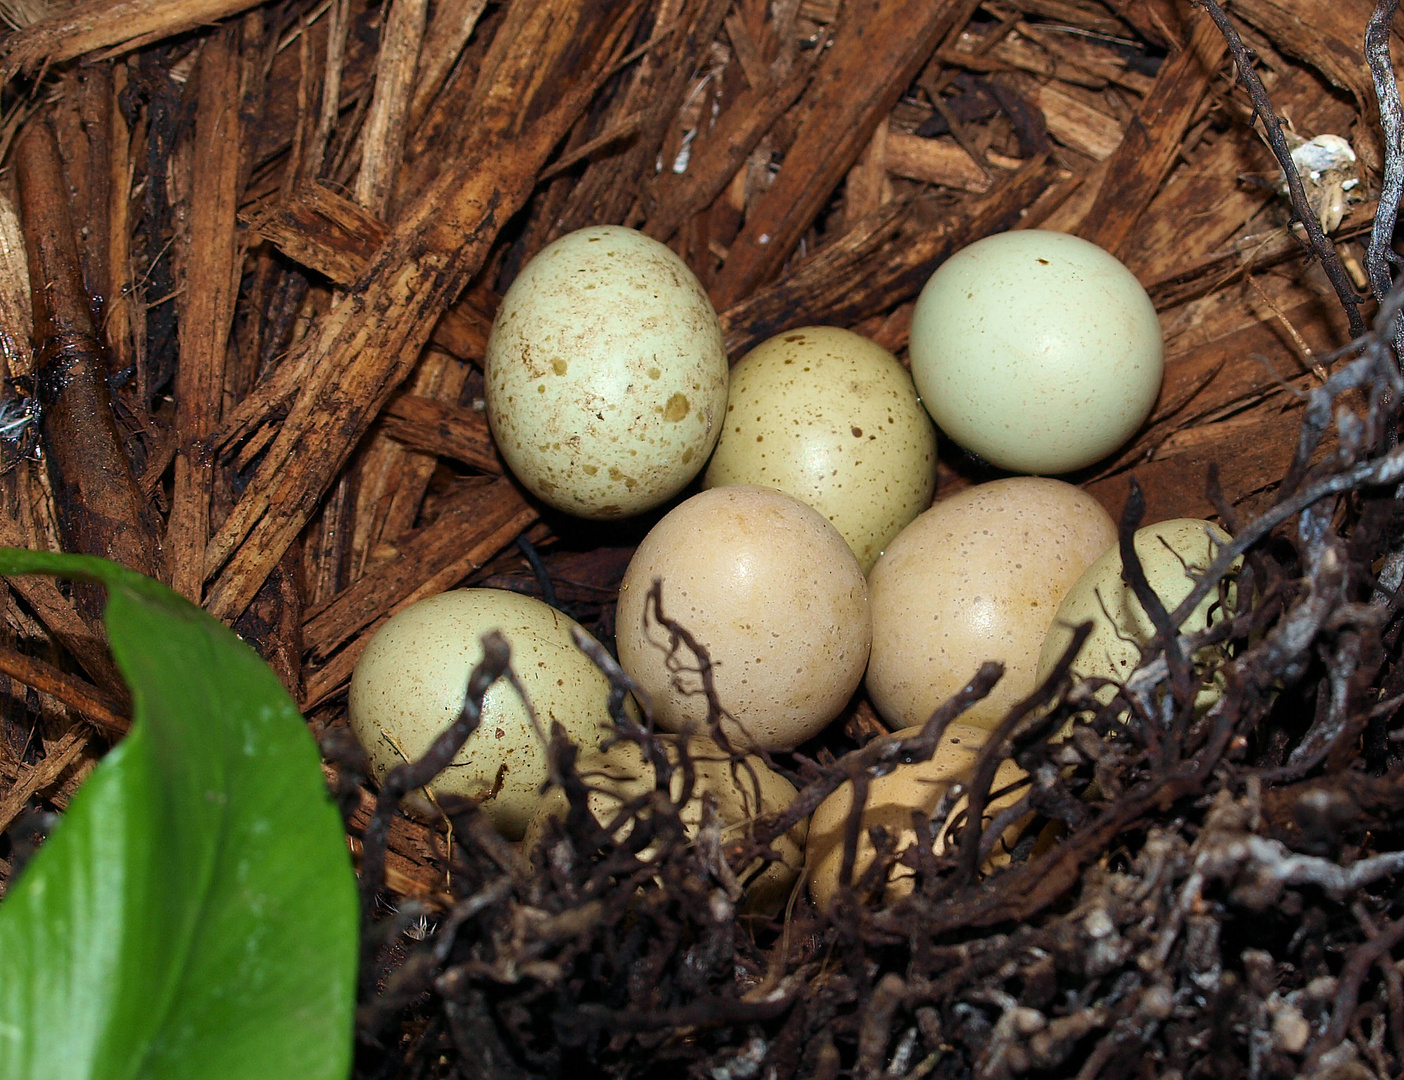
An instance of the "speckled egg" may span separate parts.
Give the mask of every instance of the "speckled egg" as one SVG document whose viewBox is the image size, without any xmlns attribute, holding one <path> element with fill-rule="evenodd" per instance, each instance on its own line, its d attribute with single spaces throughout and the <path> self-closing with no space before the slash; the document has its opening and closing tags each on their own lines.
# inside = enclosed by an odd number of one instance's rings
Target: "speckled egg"
<svg viewBox="0 0 1404 1080">
<path fill-rule="evenodd" d="M 881 825 L 895 841 L 897 854 L 918 840 L 912 818 L 915 813 L 931 818 L 954 783 L 968 784 L 989 731 L 967 724 L 949 724 L 930 760 L 899 762 L 891 771 L 870 781 L 862 814 L 851 884 L 859 882 L 872 864 L 876 851 L 868 830 Z M 852 810 L 854 788 L 849 780 L 821 804 L 811 819 L 806 847 L 805 872 L 812 898 L 821 909 L 829 907 L 840 886 L 846 828 Z M 889 901 L 910 894 L 915 873 L 900 863 L 892 867 L 883 893 Z M 950 806 L 950 812 L 932 825 L 936 836 L 932 854 L 942 854 L 945 849 L 945 825 L 967 809 L 968 799 L 963 795 Z M 1026 776 L 1015 762 L 1005 759 L 998 768 L 990 791 L 998 793 Z M 991 799 L 986 808 L 986 820 L 1020 800 L 1026 791 L 1020 787 Z M 995 848 L 988 863 L 995 866 L 1008 860 L 1008 848 Z M 919 735 L 918 725 L 892 733 L 894 741 Z M 1001 843 L 1014 843 L 1024 823 L 1011 825 Z"/>
<path fill-rule="evenodd" d="M 620 663 L 649 696 L 657 723 L 667 730 L 706 732 L 708 709 L 694 657 L 685 649 L 678 653 L 647 598 L 655 580 L 661 581 L 663 614 L 689 632 L 709 652 L 718 701 L 730 716 L 722 727 L 742 748 L 791 749 L 824 728 L 843 708 L 861 680 L 872 636 L 866 584 L 853 552 L 832 524 L 811 508 L 778 491 L 750 486 L 712 488 L 688 499 L 662 518 L 641 542 L 623 577 L 617 608 L 616 631 Z"/>
<path fill-rule="evenodd" d="M 692 797 L 678 813 L 690 837 L 696 835 L 702 824 L 705 797 L 713 799 L 728 842 L 747 835 L 757 818 L 785 809 L 797 794 L 791 783 L 752 754 L 734 769 L 730 758 L 714 741 L 700 736 L 689 739 L 688 753 L 694 769 Z M 594 818 L 603 828 L 614 821 L 626 802 L 644 797 L 656 787 L 654 766 L 634 742 L 618 742 L 606 752 L 581 754 L 576 766 L 592 787 L 587 801 Z M 740 875 L 748 884 L 744 909 L 771 915 L 784 906 L 803 863 L 808 821 L 802 820 L 771 845 L 779 858 L 762 868 L 758 862 Z M 548 818 L 564 818 L 569 804 L 560 788 L 552 787 L 544 795 L 523 838 L 528 852 L 539 843 Z M 677 763 L 682 736 L 660 736 L 670 762 Z M 675 801 L 681 797 L 684 779 L 680 769 L 672 775 L 668 790 Z M 630 821 L 614 834 L 621 842 L 633 828 Z M 653 851 L 652 845 L 640 854 L 647 859 Z"/>
<path fill-rule="evenodd" d="M 891 543 L 868 577 L 875 633 L 866 684 L 872 703 L 892 727 L 923 723 L 937 707 L 970 680 L 984 660 L 1002 661 L 1006 672 L 991 694 L 962 715 L 962 721 L 988 728 L 998 724 L 1010 706 L 1033 690 L 1039 650 L 1060 602 L 1082 573 L 1117 538 L 1114 524 L 1099 503 L 1084 491 L 1059 480 L 1020 476 L 975 486 L 941 501 L 921 515 Z"/>
<path fill-rule="evenodd" d="M 498 450 L 515 475 L 544 502 L 574 515 L 598 519 L 622 518 L 656 507 L 678 493 L 701 470 L 718 437 L 727 398 L 728 366 L 718 317 L 694 275 L 672 250 L 634 230 L 616 226 L 595 226 L 572 232 L 546 247 L 524 267 L 504 296 L 490 335 L 485 358 L 485 393 L 488 419 Z"/>
<path fill-rule="evenodd" d="M 1144 289 L 1125 266 L 1097 245 L 1071 235 L 1043 230 L 1022 230 L 989 236 L 957 252 L 930 277 L 915 306 L 910 339 L 911 370 L 924 404 L 943 431 L 961 445 L 1005 469 L 1031 474 L 1061 474 L 1090 465 L 1119 448 L 1142 424 L 1157 399 L 1163 375 L 1163 344 L 1156 312 Z"/>
<path fill-rule="evenodd" d="M 1122 578 L 1122 562 L 1119 546 L 1115 543 L 1089 567 L 1066 594 L 1047 633 L 1038 662 L 1038 678 L 1047 676 L 1071 642 L 1074 627 L 1087 620 L 1094 626 L 1071 669 L 1075 678 L 1095 677 L 1123 683 L 1139 664 L 1142 648 L 1155 636 L 1154 626 L 1129 585 Z M 1229 536 L 1216 525 L 1201 519 L 1180 518 L 1145 526 L 1135 532 L 1132 543 L 1151 587 L 1170 613 L 1187 597 Z M 1198 604 L 1182 625 L 1182 632 L 1195 633 L 1225 616 L 1218 592 L 1214 590 Z M 1211 687 L 1201 694 L 1200 706 L 1208 706 L 1219 694 Z M 1115 692 L 1109 685 L 1096 693 L 1104 703 L 1110 701 Z M 1207 663 L 1212 657 L 1205 655 L 1197 659 Z"/>
<path fill-rule="evenodd" d="M 778 335 L 756 347 L 732 368 L 725 425 L 704 479 L 707 487 L 747 483 L 776 488 L 815 508 L 837 527 L 867 573 L 887 543 L 930 503 L 935 484 L 937 459 L 934 429 L 916 394 L 910 375 L 887 350 L 858 334 L 836 327 L 806 327 Z"/>
<path fill-rule="evenodd" d="M 570 639 L 574 621 L 537 599 L 496 589 L 464 589 L 425 598 L 396 614 L 373 636 L 357 663 L 349 686 L 349 724 L 367 752 L 377 782 L 404 760 L 392 739 L 411 760 L 422 756 L 437 735 L 455 721 L 463 704 L 469 673 L 482 657 L 481 636 L 498 629 L 512 646 L 511 664 L 525 688 L 546 734 L 557 719 L 580 747 L 595 748 L 613 728 L 608 709 L 608 681 Z M 436 794 L 450 794 L 478 800 L 489 820 L 509 838 L 520 838 L 548 777 L 545 750 L 516 691 L 504 680 L 496 681 L 485 696 L 481 722 L 452 763 L 429 787 Z M 433 810 L 421 793 L 406 799 L 419 814 L 432 815 Z"/>
</svg>

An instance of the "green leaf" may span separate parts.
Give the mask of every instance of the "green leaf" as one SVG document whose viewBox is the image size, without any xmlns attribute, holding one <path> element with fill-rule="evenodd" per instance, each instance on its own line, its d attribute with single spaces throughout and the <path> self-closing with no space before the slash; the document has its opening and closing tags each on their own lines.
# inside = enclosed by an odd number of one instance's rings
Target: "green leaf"
<svg viewBox="0 0 1404 1080">
<path fill-rule="evenodd" d="M 296 708 L 269 667 L 231 631 L 164 586 L 102 559 L 0 549 L 0 574 L 47 573 L 100 582 L 109 590 L 105 618 L 114 656 L 133 693 L 134 723 L 131 734 L 105 757 L 74 798 L 64 818 L 0 904 L 0 1076 L 8 1080 L 255 1080 L 342 1080 L 349 1074 L 356 972 L 358 916 L 354 878 L 339 817 L 326 792 L 317 749 Z"/>
</svg>

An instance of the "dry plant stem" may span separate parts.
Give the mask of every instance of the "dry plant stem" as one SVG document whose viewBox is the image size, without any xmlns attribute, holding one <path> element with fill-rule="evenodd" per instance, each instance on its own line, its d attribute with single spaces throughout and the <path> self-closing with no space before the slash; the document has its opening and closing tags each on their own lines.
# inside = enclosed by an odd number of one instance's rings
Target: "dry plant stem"
<svg viewBox="0 0 1404 1080">
<path fill-rule="evenodd" d="M 849 0 L 833 42 L 800 104 L 806 114 L 773 185 L 750 212 L 711 291 L 719 311 L 735 305 L 775 273 L 793 251 L 836 187 L 871 139 L 872 134 L 956 20 L 964 4 L 958 0 Z"/>
<path fill-rule="evenodd" d="M 961 835 L 957 849 L 958 869 L 942 891 L 950 892 L 976 880 L 980 863 L 983 819 L 996 773 L 1005 755 L 1004 748 L 1027 718 L 1051 701 L 1066 684 L 1072 664 L 1093 629 L 1089 622 L 1076 627 L 1063 655 L 1043 683 L 1030 695 L 1013 706 L 992 732 L 980 751 L 975 769 L 970 779 L 966 814 L 967 824 Z"/>
<path fill-rule="evenodd" d="M 361 872 L 361 884 L 364 919 L 368 920 L 372 904 L 383 886 L 384 863 L 389 825 L 401 799 L 412 790 L 424 787 L 449 765 L 479 724 L 484 697 L 493 683 L 509 674 L 510 648 L 500 634 L 493 632 L 482 638 L 483 657 L 470 674 L 464 703 L 457 719 L 443 732 L 438 735 L 423 756 L 414 762 L 396 767 L 387 776 L 378 797 L 374 814 L 364 833 Z"/>
<path fill-rule="evenodd" d="M 1399 0 L 1379 0 L 1366 29 L 1364 50 L 1373 77 L 1384 143 L 1385 157 L 1380 198 L 1373 222 L 1367 257 L 1367 269 L 1376 302 L 1383 303 L 1393 284 L 1391 264 L 1399 262 L 1392 245 L 1400 202 L 1404 195 L 1404 112 L 1392 64 L 1389 43 L 1390 30 Z"/>
<path fill-rule="evenodd" d="M 97 317 L 105 322 L 108 300 L 114 297 L 109 258 L 110 213 L 113 208 L 112 185 L 113 89 L 110 63 L 65 71 L 62 81 L 63 96 L 49 111 L 72 192 L 72 210 L 77 234 L 88 239 L 79 250 L 88 295 L 95 299 Z"/>
<path fill-rule="evenodd" d="M 166 535 L 172 587 L 198 606 L 203 594 L 204 550 L 209 538 L 215 452 L 210 440 L 219 420 L 226 362 L 226 347 L 232 324 L 239 268 L 236 226 L 242 135 L 238 106 L 241 69 L 238 23 L 231 23 L 210 37 L 201 52 L 198 67 L 199 93 L 195 124 L 188 249 L 183 258 L 184 279 L 179 330 L 180 358 L 176 376 L 176 446 L 174 485 Z"/>
<path fill-rule="evenodd" d="M 150 576 L 157 576 L 156 547 L 146 519 L 146 510 L 115 424 L 107 383 L 107 364 L 92 323 L 88 299 L 83 286 L 67 202 L 67 190 L 52 132 L 45 121 L 36 118 L 25 127 L 15 146 L 15 161 L 28 253 L 37 347 L 36 372 L 39 397 L 45 411 L 41 431 L 50 478 L 60 511 L 60 526 L 65 547 L 72 551 L 100 555 Z M 89 614 L 98 614 L 97 593 L 87 591 Z"/>
<path fill-rule="evenodd" d="M 74 677 L 43 661 L 0 645 L 0 672 L 42 693 L 48 694 L 80 713 L 106 738 L 116 741 L 130 729 L 130 719 L 123 713 L 123 704 L 98 688 Z"/>
<path fill-rule="evenodd" d="M 468 148 L 405 213 L 347 296 L 337 304 L 300 349 L 309 374 L 248 489 L 207 549 L 206 575 L 216 577 L 207 604 L 216 617 L 231 619 L 243 609 L 304 525 L 386 399 L 409 373 L 435 322 L 481 265 L 500 228 L 531 193 L 535 176 L 549 153 L 583 109 L 633 13 L 633 4 L 554 0 L 535 6 L 516 0 L 492 45 L 468 121 L 473 129 Z M 570 87 L 559 99 L 554 93 L 559 82 Z M 523 95 L 522 86 L 536 86 L 537 93 Z"/>
<path fill-rule="evenodd" d="M 844 768 L 832 770 L 822 778 L 806 785 L 787 808 L 756 825 L 753 842 L 758 847 L 768 846 L 800 821 L 808 818 L 821 803 L 850 777 L 860 771 L 871 773 L 876 766 L 888 767 L 904 759 L 927 760 L 933 755 L 947 727 L 971 706 L 988 695 L 1003 674 L 1003 665 L 986 661 L 964 687 L 935 710 L 918 734 L 905 738 L 881 737 L 843 757 Z"/>
<path fill-rule="evenodd" d="M 1404 938 L 1404 918 L 1391 924 L 1368 941 L 1355 949 L 1348 958 L 1338 978 L 1338 987 L 1329 1024 L 1326 1030 L 1314 1044 L 1306 1062 L 1306 1068 L 1309 1072 L 1320 1060 L 1322 1054 L 1340 1044 L 1346 1036 L 1358 1002 L 1359 991 L 1370 968 L 1382 957 L 1387 957 Z"/>
<path fill-rule="evenodd" d="M 1252 60 L 1237 31 L 1216 0 L 1200 0 L 1225 39 L 1238 71 L 1239 79 L 1250 95 L 1255 113 L 1263 125 L 1269 146 L 1278 162 L 1288 186 L 1294 213 L 1306 232 L 1311 250 L 1320 261 L 1349 320 L 1351 337 L 1360 337 L 1366 330 L 1354 289 L 1342 265 L 1334 246 L 1325 235 L 1308 201 L 1279 120 L 1266 90 L 1254 69 Z"/>
<path fill-rule="evenodd" d="M 0 82 L 6 82 L 21 70 L 32 70 L 43 64 L 53 64 L 106 49 L 109 56 L 208 25 L 257 6 L 257 0 L 80 0 L 48 19 L 11 34 L 0 47 Z"/>
</svg>

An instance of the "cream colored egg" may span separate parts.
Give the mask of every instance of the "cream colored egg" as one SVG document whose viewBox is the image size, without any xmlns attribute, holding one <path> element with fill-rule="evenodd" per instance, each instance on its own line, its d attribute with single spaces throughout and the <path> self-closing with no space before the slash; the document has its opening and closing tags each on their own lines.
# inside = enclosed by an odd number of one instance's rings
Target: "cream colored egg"
<svg viewBox="0 0 1404 1080">
<path fill-rule="evenodd" d="M 1079 237 L 1043 230 L 1021 230 L 987 237 L 955 253 L 929 279 L 915 306 L 909 347 L 913 377 L 924 403 L 942 430 L 958 443 L 1004 469 L 1035 474 L 1063 473 L 1090 465 L 1116 450 L 1140 428 L 1158 396 L 1163 374 L 1163 344 L 1156 312 L 1144 289 L 1126 267 L 1104 250 Z"/>
<path fill-rule="evenodd" d="M 375 634 L 356 664 L 350 685 L 348 722 L 367 752 L 377 782 L 404 760 L 392 738 L 410 759 L 418 759 L 459 714 L 472 668 L 482 659 L 481 636 L 499 630 L 512 648 L 511 664 L 529 696 L 543 731 L 549 736 L 552 722 L 558 720 L 581 747 L 597 747 L 613 729 L 608 709 L 608 681 L 571 640 L 572 619 L 534 598 L 495 589 L 464 589 L 432 596 L 397 613 Z M 431 792 L 477 799 L 493 825 L 510 838 L 520 838 L 547 778 L 545 750 L 518 695 L 504 679 L 496 681 L 485 696 L 481 722 L 449 767 L 430 786 Z M 421 815 L 434 813 L 421 794 L 408 800 Z"/>
<path fill-rule="evenodd" d="M 919 839 L 912 820 L 915 813 L 930 819 L 953 783 L 969 783 L 989 731 L 968 724 L 950 723 L 931 760 L 900 764 L 886 775 L 870 781 L 855 856 L 852 884 L 861 880 L 876 855 L 868 829 L 879 825 L 895 838 L 897 854 Z M 846 826 L 853 806 L 853 786 L 851 780 L 838 789 L 821 804 L 811 819 L 806 847 L 805 872 L 811 896 L 822 910 L 830 905 L 839 888 Z M 915 873 L 906 865 L 894 865 L 889 873 L 885 896 L 892 900 L 910 893 Z M 1022 779 L 1026 775 L 1012 760 L 1004 760 L 999 767 L 990 791 L 997 792 Z M 948 817 L 931 825 L 936 838 L 932 853 L 941 854 L 945 849 L 944 825 L 966 810 L 968 799 L 962 795 L 954 804 Z M 986 821 L 1024 797 L 1023 788 L 992 798 L 986 809 Z M 1012 845 L 1023 825 L 1023 821 L 1011 826 L 1001 841 Z M 912 738 L 922 730 L 918 725 L 893 733 L 892 739 Z M 1007 851 L 996 850 L 990 857 L 991 865 L 1007 861 Z"/>
<path fill-rule="evenodd" d="M 869 576 L 874 633 L 866 685 L 873 704 L 892 727 L 923 723 L 936 708 L 970 680 L 984 660 L 1002 661 L 1006 672 L 991 694 L 962 715 L 966 722 L 992 729 L 1011 706 L 1033 690 L 1039 650 L 1063 595 L 1116 537 L 1115 525 L 1094 498 L 1070 484 L 1046 478 L 1018 477 L 978 485 L 939 502 L 909 525 L 890 545 Z"/>
<path fill-rule="evenodd" d="M 1096 677 L 1123 683 L 1139 663 L 1142 648 L 1155 636 L 1153 625 L 1128 584 L 1123 581 L 1119 546 L 1114 544 L 1092 564 L 1067 593 L 1048 632 L 1038 660 L 1038 679 L 1046 677 L 1071 643 L 1074 627 L 1087 620 L 1094 627 L 1073 665 L 1074 678 Z M 1151 587 L 1170 613 L 1188 596 L 1228 536 L 1220 527 L 1200 519 L 1179 518 L 1141 527 L 1132 540 Z M 1182 625 L 1182 632 L 1197 633 L 1224 616 L 1217 589 L 1199 603 Z M 1104 686 L 1096 696 L 1105 703 L 1115 694 L 1114 688 Z M 1201 706 L 1210 703 L 1215 695 L 1211 689 L 1201 696 Z"/>
<path fill-rule="evenodd" d="M 575 231 L 547 246 L 524 267 L 503 298 L 487 346 L 484 371 L 487 414 L 496 445 L 513 473 L 542 501 L 576 516 L 601 519 L 626 517 L 656 507 L 678 493 L 701 470 L 719 435 L 727 395 L 728 367 L 719 319 L 694 275 L 672 250 L 636 231 L 618 226 L 596 226 Z"/>
<path fill-rule="evenodd" d="M 885 546 L 918 514 L 929 506 L 935 485 L 937 460 L 934 430 L 907 372 L 886 349 L 851 331 L 834 327 L 804 327 L 773 337 L 748 353 L 732 369 L 725 425 L 704 478 L 707 488 L 738 483 L 774 487 L 815 508 L 835 525 L 853 550 L 866 574 Z"/>
<path fill-rule="evenodd" d="M 860 681 L 870 651 L 871 627 L 866 584 L 855 557 L 835 527 L 809 507 L 780 492 L 748 485 L 707 490 L 685 501 L 658 522 L 641 543 L 623 576 L 617 608 L 616 631 L 620 663 L 649 696 L 657 723 L 668 730 L 706 732 L 707 703 L 690 653 L 671 654 L 669 637 L 646 608 L 646 598 L 655 580 L 662 580 L 663 611 L 709 651 L 718 699 L 736 723 L 727 720 L 724 730 L 744 748 L 790 749 L 817 733 L 842 710 Z"/>
<path fill-rule="evenodd" d="M 710 739 L 694 736 L 688 740 L 688 752 L 694 766 L 694 792 L 678 813 L 690 838 L 696 836 L 702 822 L 704 797 L 714 799 L 725 843 L 747 836 L 756 818 L 784 809 L 796 797 L 795 787 L 753 754 L 746 757 L 744 765 L 733 768 L 726 753 Z M 654 765 L 644 757 L 636 742 L 618 742 L 607 751 L 581 755 L 576 769 L 592 788 L 587 804 L 602 828 L 612 822 L 626 803 L 645 796 L 656 788 Z M 780 859 L 761 868 L 759 860 L 739 876 L 747 884 L 746 909 L 771 914 L 783 907 L 803 864 L 807 822 L 800 821 L 771 845 Z M 528 852 L 538 844 L 548 818 L 563 818 L 569 806 L 562 791 L 553 786 L 538 806 L 524 840 Z M 678 762 L 680 736 L 662 736 L 670 761 Z M 682 797 L 684 778 L 680 769 L 670 780 L 670 794 L 674 801 Z M 630 833 L 633 823 L 627 823 L 615 835 L 621 841 Z M 655 848 L 651 844 L 641 855 L 647 859 Z"/>
</svg>

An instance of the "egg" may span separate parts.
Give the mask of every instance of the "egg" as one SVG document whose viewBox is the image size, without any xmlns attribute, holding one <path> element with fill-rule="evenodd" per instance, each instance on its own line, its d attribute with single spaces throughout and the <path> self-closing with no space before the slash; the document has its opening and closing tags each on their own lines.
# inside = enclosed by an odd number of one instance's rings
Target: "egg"
<svg viewBox="0 0 1404 1080">
<path fill-rule="evenodd" d="M 661 580 L 663 613 L 694 636 L 709 653 L 717 697 L 729 715 L 722 727 L 742 748 L 790 749 L 822 730 L 843 708 L 861 680 L 872 636 L 866 583 L 854 555 L 838 531 L 815 510 L 778 491 L 743 485 L 706 490 L 678 505 L 647 533 L 623 575 L 617 607 L 616 632 L 620 663 L 649 697 L 656 722 L 666 730 L 706 732 L 708 709 L 694 659 L 686 649 L 674 655 L 667 631 L 658 625 L 645 600 L 655 580 Z"/>
<path fill-rule="evenodd" d="M 862 815 L 852 880 L 856 884 L 871 865 L 876 853 L 868 829 L 881 825 L 895 840 L 897 853 L 917 842 L 918 836 L 912 820 L 915 813 L 930 819 L 953 784 L 971 781 L 979 752 L 990 734 L 986 730 L 962 723 L 949 724 L 933 756 L 928 761 L 900 763 L 889 773 L 870 781 Z M 805 873 L 811 896 L 822 910 L 830 905 L 839 888 L 846 828 L 853 805 L 853 784 L 849 780 L 821 804 L 810 821 L 805 860 Z M 915 871 L 898 863 L 889 872 L 884 896 L 890 900 L 910 894 Z M 1024 778 L 1026 774 L 1010 759 L 999 765 L 990 791 L 996 792 Z M 966 810 L 968 799 L 962 795 L 942 821 L 933 822 L 932 830 L 936 837 L 933 854 L 944 852 L 944 825 Z M 1020 800 L 1025 792 L 1019 788 L 991 800 L 986 809 L 986 821 Z M 1010 826 L 1002 840 L 1012 845 L 1024 825 L 1022 821 Z M 920 725 L 894 732 L 892 739 L 912 738 L 921 731 Z M 991 865 L 1007 861 L 1008 854 L 997 849 L 990 859 Z"/>
<path fill-rule="evenodd" d="M 694 765 L 693 794 L 678 812 L 689 838 L 695 838 L 702 822 L 704 798 L 711 797 L 723 828 L 724 843 L 748 835 L 752 824 L 759 817 L 785 809 L 797 794 L 792 784 L 754 755 L 747 756 L 744 764 L 733 769 L 728 755 L 713 741 L 696 735 L 688 739 L 688 753 Z M 589 809 L 602 828 L 610 824 L 627 802 L 647 796 L 656 786 L 654 765 L 645 758 L 637 743 L 627 741 L 614 744 L 607 751 L 580 755 L 576 769 L 592 789 L 588 797 Z M 771 915 L 783 907 L 803 865 L 807 822 L 802 820 L 770 845 L 780 858 L 761 869 L 759 860 L 739 875 L 747 885 L 745 909 Z M 560 788 L 551 787 L 537 808 L 523 843 L 529 851 L 539 844 L 549 818 L 564 818 L 569 804 Z M 660 736 L 670 762 L 678 762 L 680 736 Z M 672 775 L 669 786 L 672 799 L 681 799 L 684 778 L 680 769 Z M 615 833 L 615 840 L 622 841 L 633 828 L 630 821 Z M 655 849 L 651 844 L 641 855 L 647 859 Z"/>
<path fill-rule="evenodd" d="M 732 369 L 725 425 L 703 481 L 707 487 L 745 483 L 776 488 L 815 508 L 832 522 L 853 550 L 865 574 L 887 543 L 930 503 L 935 486 L 937 458 L 934 429 L 917 396 L 911 377 L 886 349 L 851 331 L 833 327 L 806 327 L 775 336 L 749 352 Z"/>
<path fill-rule="evenodd" d="M 891 727 L 923 723 L 935 709 L 971 679 L 984 660 L 1004 663 L 1006 673 L 990 694 L 962 715 L 966 722 L 988 728 L 995 726 L 1011 706 L 1033 691 L 1038 654 L 1061 599 L 1093 561 L 1116 539 L 1116 529 L 1107 512 L 1086 492 L 1060 480 L 1020 476 L 975 486 L 941 501 L 918 517 L 891 543 L 868 577 L 873 617 L 873 643 L 866 684 L 871 701 Z"/>
<path fill-rule="evenodd" d="M 1097 677 L 1123 683 L 1140 662 L 1141 650 L 1156 635 L 1153 624 L 1128 584 L 1122 580 L 1122 563 L 1119 546 L 1114 544 L 1085 571 L 1062 601 L 1042 647 L 1038 662 L 1038 678 L 1043 680 L 1066 651 L 1077 625 L 1089 620 L 1094 626 L 1071 668 L 1075 678 Z M 1194 587 L 1229 535 L 1206 520 L 1181 518 L 1142 527 L 1134 534 L 1133 543 L 1149 584 L 1169 613 L 1174 611 Z M 1200 602 L 1181 626 L 1182 632 L 1197 633 L 1224 616 L 1217 589 Z M 1218 692 L 1211 687 L 1201 693 L 1200 707 L 1211 704 Z M 1108 685 L 1097 692 L 1097 698 L 1106 704 L 1116 692 Z"/>
<path fill-rule="evenodd" d="M 543 732 L 549 736 L 552 721 L 560 721 L 572 739 L 583 747 L 595 747 L 614 729 L 608 709 L 609 681 L 570 639 L 574 621 L 535 598 L 496 589 L 462 589 L 426 598 L 393 615 L 370 640 L 353 671 L 348 702 L 350 726 L 368 753 L 374 778 L 381 783 L 390 770 L 405 761 L 391 740 L 412 760 L 421 757 L 435 738 L 459 716 L 471 670 L 482 658 L 481 637 L 493 629 L 501 632 L 511 647 L 511 666 L 525 688 Z M 522 836 L 548 774 L 545 750 L 516 691 L 501 678 L 490 687 L 484 700 L 481 721 L 450 766 L 429 785 L 430 792 L 473 798 L 496 828 L 513 840 Z M 422 816 L 435 813 L 422 794 L 414 793 L 406 802 Z"/>
<path fill-rule="evenodd" d="M 487 416 L 494 440 L 506 464 L 531 492 L 552 506 L 582 518 L 624 518 L 660 505 L 682 490 L 701 470 L 718 437 L 727 398 L 728 364 L 718 317 L 694 275 L 672 250 L 636 231 L 618 226 L 593 226 L 562 236 L 529 261 L 505 293 L 488 341 L 484 365 Z"/>
<path fill-rule="evenodd" d="M 1076 236 L 1041 230 L 1023 230 L 988 236 L 953 255 L 929 278 L 914 308 L 909 350 L 913 377 L 925 405 L 941 429 L 958 443 L 1001 468 L 1024 473 L 1055 474 L 1083 468 L 1114 452 L 1136 432 L 1154 406 L 1163 376 L 1163 344 L 1156 312 L 1144 289 L 1126 267 L 1101 248 Z"/>
</svg>

